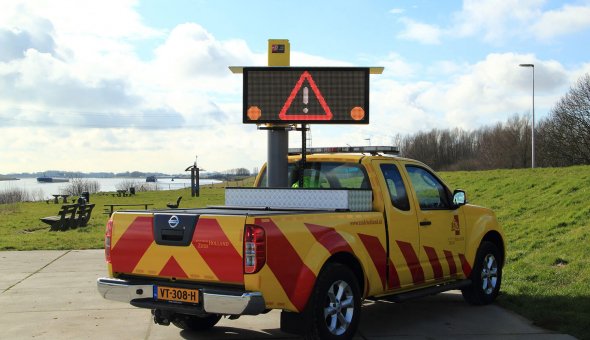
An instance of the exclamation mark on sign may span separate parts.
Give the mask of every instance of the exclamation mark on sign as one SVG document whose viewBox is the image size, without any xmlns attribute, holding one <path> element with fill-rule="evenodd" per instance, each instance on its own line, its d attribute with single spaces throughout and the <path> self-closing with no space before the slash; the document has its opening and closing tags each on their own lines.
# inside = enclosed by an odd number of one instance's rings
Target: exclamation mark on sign
<svg viewBox="0 0 590 340">
<path fill-rule="evenodd" d="M 306 106 L 308 105 L 309 101 L 309 91 L 308 87 L 304 87 L 303 90 L 303 104 Z M 303 112 L 307 114 L 308 112 L 308 108 L 304 106 Z"/>
</svg>

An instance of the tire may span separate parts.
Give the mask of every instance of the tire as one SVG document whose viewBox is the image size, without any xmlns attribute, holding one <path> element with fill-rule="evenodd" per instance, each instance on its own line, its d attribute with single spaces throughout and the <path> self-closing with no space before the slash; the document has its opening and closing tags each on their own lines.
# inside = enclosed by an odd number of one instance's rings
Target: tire
<svg viewBox="0 0 590 340">
<path fill-rule="evenodd" d="M 217 314 L 209 314 L 205 316 L 196 316 L 192 315 L 176 314 L 172 322 L 175 326 L 184 330 L 198 331 L 202 331 L 207 330 L 215 326 L 220 319 L 221 319 L 221 315 Z"/>
<path fill-rule="evenodd" d="M 496 245 L 490 242 L 484 241 L 481 244 L 477 252 L 474 266 L 470 277 L 472 284 L 468 287 L 462 290 L 463 298 L 469 303 L 475 305 L 484 305 L 492 303 L 498 295 L 500 289 L 502 277 L 502 254 Z"/>
<path fill-rule="evenodd" d="M 310 300 L 312 326 L 308 333 L 304 335 L 305 339 L 351 339 L 356 332 L 360 318 L 360 312 L 361 302 L 360 291 L 356 276 L 349 268 L 341 264 L 333 263 L 327 265 L 320 273 Z"/>
</svg>

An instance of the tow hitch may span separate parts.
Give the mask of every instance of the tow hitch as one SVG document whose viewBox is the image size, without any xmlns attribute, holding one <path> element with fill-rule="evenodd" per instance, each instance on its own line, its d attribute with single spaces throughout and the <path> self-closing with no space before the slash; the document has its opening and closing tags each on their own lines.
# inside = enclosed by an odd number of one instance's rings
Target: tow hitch
<svg viewBox="0 0 590 340">
<path fill-rule="evenodd" d="M 165 311 L 158 309 L 153 309 L 152 312 L 153 318 L 155 323 L 159 325 L 169 326 L 171 321 L 173 318 L 175 313 L 169 311 Z"/>
</svg>

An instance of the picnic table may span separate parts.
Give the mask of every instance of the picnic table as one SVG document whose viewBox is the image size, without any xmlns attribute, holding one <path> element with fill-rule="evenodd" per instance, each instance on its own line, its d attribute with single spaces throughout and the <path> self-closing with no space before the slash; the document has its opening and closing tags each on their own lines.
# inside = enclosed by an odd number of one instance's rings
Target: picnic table
<svg viewBox="0 0 590 340">
<path fill-rule="evenodd" d="M 147 210 L 149 205 L 150 206 L 154 204 L 151 203 L 138 203 L 134 204 L 104 204 L 105 207 L 108 207 L 108 209 L 105 209 L 105 213 L 108 213 L 110 217 L 113 213 L 115 208 L 126 207 L 139 207 L 143 206 L 145 210 Z"/>
</svg>

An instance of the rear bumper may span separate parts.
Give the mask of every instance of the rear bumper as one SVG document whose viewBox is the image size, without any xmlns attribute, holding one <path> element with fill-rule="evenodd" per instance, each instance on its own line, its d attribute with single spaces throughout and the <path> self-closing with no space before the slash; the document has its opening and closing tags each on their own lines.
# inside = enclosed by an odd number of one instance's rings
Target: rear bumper
<svg viewBox="0 0 590 340">
<path fill-rule="evenodd" d="M 214 290 L 205 288 L 199 290 L 201 303 L 197 306 L 179 305 L 156 301 L 153 298 L 154 285 L 150 284 L 135 284 L 129 281 L 110 278 L 99 278 L 97 281 L 97 288 L 102 297 L 106 299 L 111 300 L 130 303 L 135 306 L 146 308 L 159 308 L 173 310 L 190 314 L 207 313 L 233 315 L 255 315 L 264 312 L 266 308 L 264 299 L 261 292 L 238 292 L 229 290 L 217 289 Z"/>
</svg>

